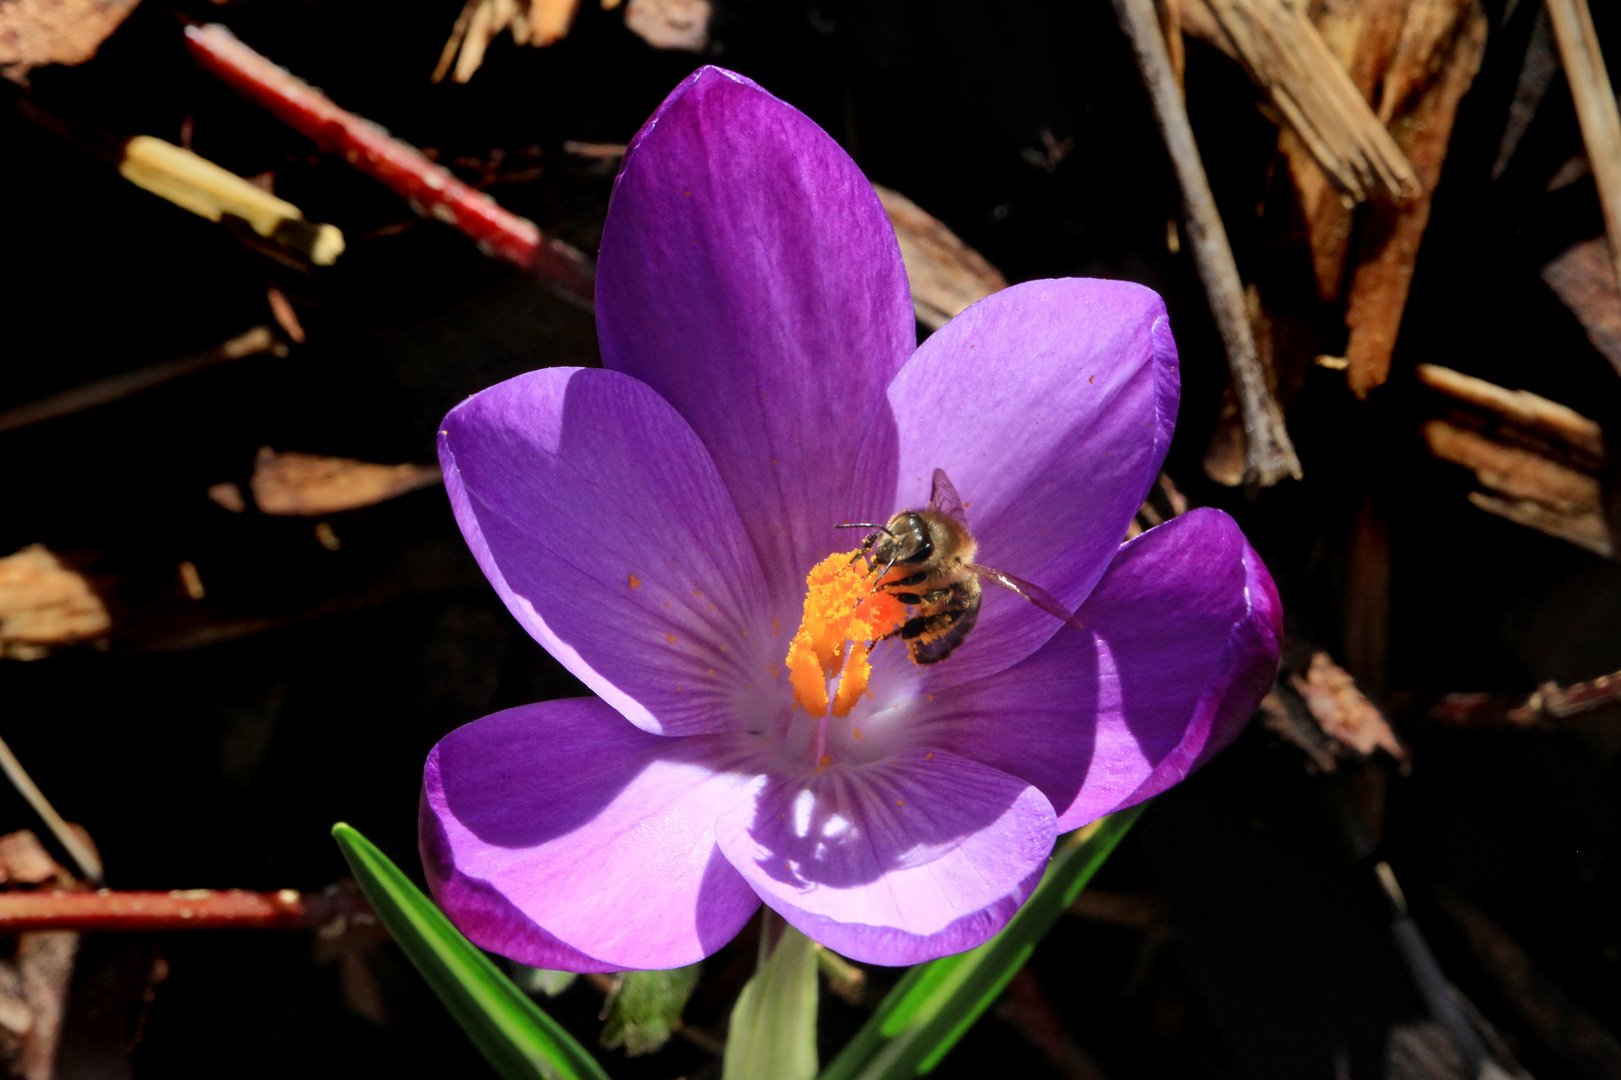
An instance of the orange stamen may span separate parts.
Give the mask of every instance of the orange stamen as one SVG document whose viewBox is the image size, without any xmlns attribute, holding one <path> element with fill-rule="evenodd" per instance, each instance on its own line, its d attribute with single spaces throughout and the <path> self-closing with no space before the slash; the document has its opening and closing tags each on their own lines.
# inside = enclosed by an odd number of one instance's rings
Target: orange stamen
<svg viewBox="0 0 1621 1080">
<path fill-rule="evenodd" d="M 871 673 L 868 644 L 899 628 L 905 618 L 905 608 L 888 593 L 872 591 L 879 576 L 852 552 L 831 555 L 815 566 L 808 575 L 803 620 L 792 640 L 785 661 L 796 700 L 812 717 L 825 717 L 829 711 L 828 680 L 840 678 L 831 703 L 832 716 L 845 717 L 866 692 Z"/>
</svg>

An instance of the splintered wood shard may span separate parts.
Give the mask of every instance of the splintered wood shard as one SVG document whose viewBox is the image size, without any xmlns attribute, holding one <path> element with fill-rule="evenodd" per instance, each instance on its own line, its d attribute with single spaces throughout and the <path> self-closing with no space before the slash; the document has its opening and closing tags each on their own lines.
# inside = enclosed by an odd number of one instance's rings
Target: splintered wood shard
<svg viewBox="0 0 1621 1080">
<path fill-rule="evenodd" d="M 1285 425 L 1281 409 L 1267 387 L 1248 317 L 1243 285 L 1195 143 L 1181 93 L 1152 0 L 1112 0 L 1120 22 L 1128 37 L 1183 194 L 1186 232 L 1227 357 L 1245 436 L 1245 484 L 1265 487 L 1303 474 Z"/>
<path fill-rule="evenodd" d="M 1523 390 L 1513 391 L 1434 365 L 1419 366 L 1419 382 L 1450 397 L 1459 407 L 1450 418 L 1426 421 L 1420 432 L 1434 456 L 1472 470 L 1485 492 L 1469 492 L 1469 500 L 1480 509 L 1566 541 L 1609 559 L 1617 555 L 1606 516 L 1600 475 L 1607 469 L 1607 454 L 1601 426 L 1571 409 Z"/>
<path fill-rule="evenodd" d="M 590 307 L 594 296 L 594 268 L 584 254 L 557 239 L 545 237 L 533 222 L 506 210 L 377 125 L 340 108 L 325 95 L 245 45 L 221 24 L 185 27 L 186 44 L 196 62 L 247 99 L 269 110 L 284 122 L 403 197 L 418 214 L 447 223 L 475 241 L 484 252 L 526 268 L 568 298 Z"/>
<path fill-rule="evenodd" d="M 1385 75 L 1381 114 L 1394 128 L 1397 142 L 1414 166 L 1422 188 L 1421 196 L 1404 206 L 1373 205 L 1363 225 L 1360 256 L 1351 281 L 1345 320 L 1350 333 L 1346 352 L 1349 386 L 1361 399 L 1388 379 L 1391 360 L 1435 191 L 1440 178 L 1458 108 L 1483 60 L 1490 23 L 1477 0 L 1422 0 L 1411 7 L 1393 60 Z"/>
<path fill-rule="evenodd" d="M 66 567 L 43 544 L 34 544 L 0 560 L 0 658 L 35 659 L 45 655 L 54 647 L 99 639 L 111 630 L 111 619 L 106 607 L 84 576 Z"/>
<path fill-rule="evenodd" d="M 1413 168 L 1300 5 L 1282 0 L 1183 0 L 1190 10 L 1208 4 L 1209 19 L 1200 12 L 1189 20 L 1190 29 L 1224 38 L 1218 44 L 1240 61 L 1256 85 L 1266 92 L 1316 161 L 1344 195 L 1359 203 L 1377 192 L 1400 202 L 1417 197 L 1421 189 Z"/>
<path fill-rule="evenodd" d="M 29 69 L 49 64 L 77 65 L 93 57 L 101 43 L 115 31 L 136 6 L 139 0 L 9 0 L 0 5 L 0 75 L 26 85 Z"/>
<path fill-rule="evenodd" d="M 479 68 L 490 43 L 503 31 L 509 31 L 516 45 L 549 46 L 569 34 L 581 0 L 469 0 L 458 16 L 430 79 L 436 83 L 453 71 L 453 81 L 466 84 Z"/>
<path fill-rule="evenodd" d="M 260 448 L 250 484 L 259 511 L 271 516 L 318 516 L 372 505 L 442 481 L 439 468 L 411 464 L 383 465 L 348 459 L 293 452 L 278 453 L 269 447 Z M 230 509 L 228 494 L 214 495 L 211 488 L 211 498 Z"/>
<path fill-rule="evenodd" d="M 1600 48 L 1587 0 L 1547 0 L 1546 9 L 1551 19 L 1582 134 L 1595 179 L 1617 277 L 1621 280 L 1621 114 Z"/>
<path fill-rule="evenodd" d="M 873 185 L 897 236 L 910 286 L 916 320 L 935 331 L 973 303 L 1008 286 L 1005 278 L 976 251 L 967 245 L 940 222 L 903 195 L 889 188 Z"/>
</svg>

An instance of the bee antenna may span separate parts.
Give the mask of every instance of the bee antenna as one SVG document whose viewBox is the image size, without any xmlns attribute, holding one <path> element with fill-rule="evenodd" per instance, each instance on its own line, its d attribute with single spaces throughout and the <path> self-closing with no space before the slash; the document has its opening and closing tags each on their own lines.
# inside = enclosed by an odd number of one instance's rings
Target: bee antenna
<svg viewBox="0 0 1621 1080">
<path fill-rule="evenodd" d="M 836 528 L 866 528 L 879 530 L 890 536 L 894 535 L 886 526 L 874 523 L 846 523 L 833 526 Z"/>
</svg>

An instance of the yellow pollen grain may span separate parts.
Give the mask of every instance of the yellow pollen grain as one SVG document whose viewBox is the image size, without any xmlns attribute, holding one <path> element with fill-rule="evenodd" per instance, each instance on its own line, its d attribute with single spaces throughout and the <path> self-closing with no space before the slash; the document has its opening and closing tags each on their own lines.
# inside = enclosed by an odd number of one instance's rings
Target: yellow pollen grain
<svg viewBox="0 0 1621 1080">
<path fill-rule="evenodd" d="M 695 589 L 691 591 L 695 597 L 702 597 L 703 595 L 702 590 Z"/>
<path fill-rule="evenodd" d="M 861 732 L 860 729 L 852 729 L 852 737 L 857 740 L 859 740 L 861 736 Z"/>
<path fill-rule="evenodd" d="M 629 576 L 628 580 L 630 589 L 640 588 L 641 583 L 637 577 L 632 573 Z"/>
<path fill-rule="evenodd" d="M 832 715 L 843 718 L 866 693 L 871 674 L 868 644 L 894 631 L 905 619 L 905 608 L 888 593 L 874 591 L 876 575 L 852 551 L 828 556 L 814 567 L 808 575 L 802 623 L 792 639 L 785 660 L 796 701 L 812 716 Z M 831 703 L 828 698 L 828 680 L 840 679 Z"/>
<path fill-rule="evenodd" d="M 676 636 L 672 634 L 667 636 L 667 641 L 673 644 L 676 640 Z"/>
<path fill-rule="evenodd" d="M 823 755 L 819 760 L 818 764 L 824 767 L 829 765 L 833 762 L 831 756 Z"/>
<path fill-rule="evenodd" d="M 899 807 L 904 806 L 904 800 L 900 800 L 898 799 L 895 804 Z"/>
<path fill-rule="evenodd" d="M 925 760 L 933 759 L 935 753 L 930 752 L 926 754 Z"/>
</svg>

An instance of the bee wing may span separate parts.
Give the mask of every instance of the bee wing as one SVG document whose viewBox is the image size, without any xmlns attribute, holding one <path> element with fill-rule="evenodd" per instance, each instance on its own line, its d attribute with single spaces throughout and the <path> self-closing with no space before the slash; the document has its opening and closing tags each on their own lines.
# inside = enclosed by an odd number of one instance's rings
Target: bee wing
<svg viewBox="0 0 1621 1080">
<path fill-rule="evenodd" d="M 940 512 L 960 523 L 966 524 L 964 505 L 953 484 L 943 469 L 937 468 L 933 471 L 931 499 L 929 504 L 930 508 Z"/>
<path fill-rule="evenodd" d="M 1082 622 L 1054 597 L 1038 586 L 1000 570 L 978 564 L 968 563 L 965 567 L 985 581 L 989 581 L 1022 597 L 1062 621 L 1078 629 L 1087 629 Z"/>
</svg>

